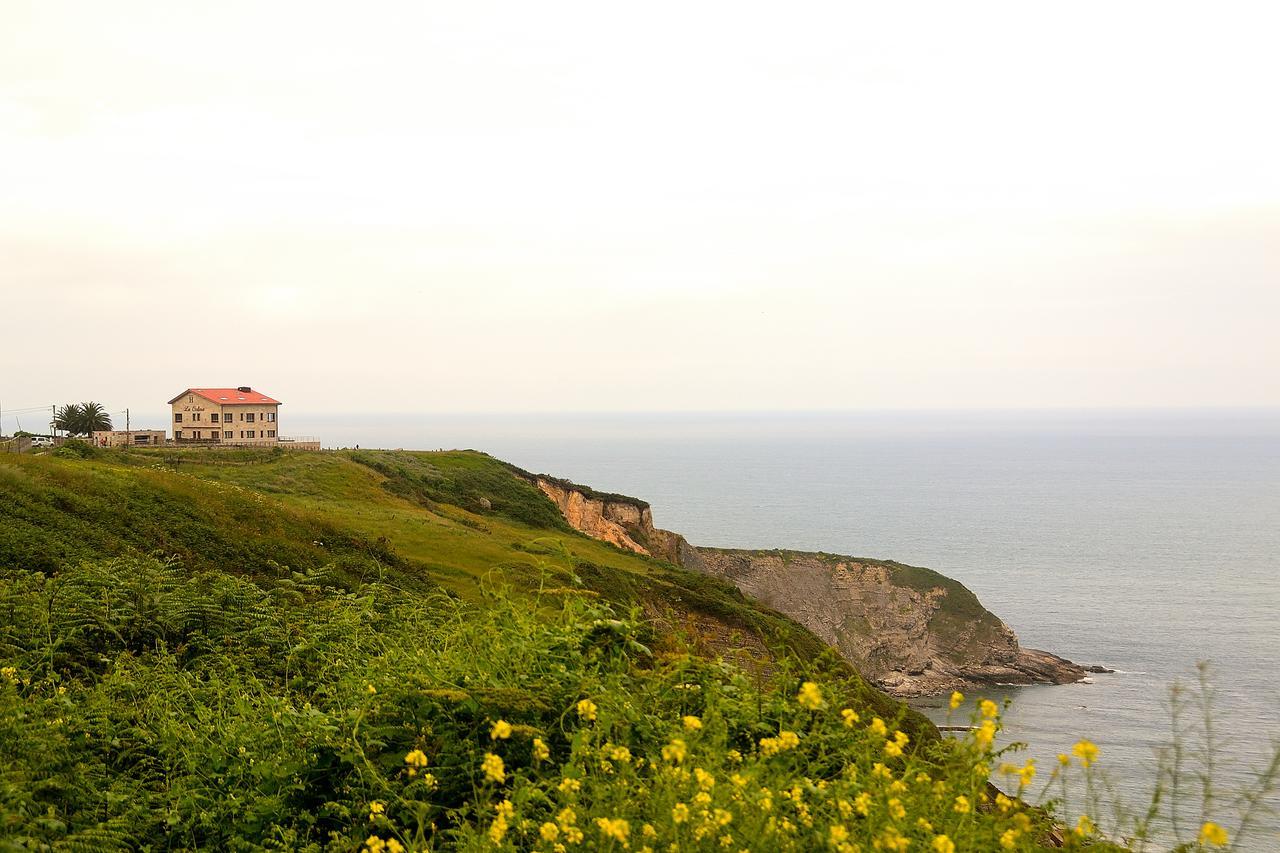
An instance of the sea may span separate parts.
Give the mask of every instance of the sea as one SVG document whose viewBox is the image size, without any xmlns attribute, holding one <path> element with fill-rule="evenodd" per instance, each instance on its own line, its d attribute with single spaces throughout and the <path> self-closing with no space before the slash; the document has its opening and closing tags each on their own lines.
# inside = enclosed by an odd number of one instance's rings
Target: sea
<svg viewBox="0 0 1280 853">
<path fill-rule="evenodd" d="M 525 468 L 648 500 L 658 525 L 684 534 L 694 545 L 812 550 L 893 560 L 934 569 L 961 581 L 1016 632 L 1023 645 L 1116 670 L 1075 685 L 993 688 L 985 695 L 1009 702 L 1002 742 L 1027 744 L 1011 761 L 1034 758 L 1039 768 L 1035 797 L 1061 754 L 1083 737 L 1098 744 L 1106 827 L 1115 807 L 1141 812 L 1151 797 L 1159 757 L 1178 729 L 1186 751 L 1184 778 L 1195 790 L 1179 806 L 1180 835 L 1193 838 L 1203 810 L 1199 775 L 1211 742 L 1215 782 L 1208 815 L 1232 829 L 1280 741 L 1280 410 L 1058 411 L 380 415 L 355 420 L 296 416 L 298 430 L 322 436 L 326 446 L 480 449 Z M 1280 796 L 1265 795 L 1237 849 L 1280 851 Z M 941 699 L 915 703 L 938 723 L 966 721 L 967 706 L 952 715 Z M 1084 805 L 1085 791 L 1073 782 L 1064 809 L 1073 818 Z M 1204 736 L 1201 677 L 1211 700 L 1210 736 Z M 1174 723 L 1174 706 L 1187 706 Z M 1055 784 L 1044 796 L 1062 796 Z"/>
</svg>

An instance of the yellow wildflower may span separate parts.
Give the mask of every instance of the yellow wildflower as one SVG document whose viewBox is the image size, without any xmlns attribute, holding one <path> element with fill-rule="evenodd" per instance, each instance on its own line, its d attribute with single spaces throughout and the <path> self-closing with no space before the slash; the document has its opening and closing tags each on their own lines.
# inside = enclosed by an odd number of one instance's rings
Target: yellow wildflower
<svg viewBox="0 0 1280 853">
<path fill-rule="evenodd" d="M 999 715 L 999 707 L 992 701 L 988 699 L 984 699 L 979 704 L 979 709 L 981 714 L 984 718 L 993 719 Z"/>
<path fill-rule="evenodd" d="M 733 816 L 731 812 L 723 809 L 714 809 L 714 818 L 716 823 L 720 826 L 725 826 L 732 822 Z"/>
<path fill-rule="evenodd" d="M 594 702 L 589 699 L 583 699 L 578 702 L 576 708 L 578 716 L 582 719 L 589 721 L 596 721 L 598 708 Z"/>
<path fill-rule="evenodd" d="M 831 845 L 839 844 L 847 841 L 849 837 L 849 831 L 843 824 L 834 824 L 829 827 L 829 838 Z"/>
<path fill-rule="evenodd" d="M 933 826 L 930 821 L 922 817 L 917 819 L 916 823 L 917 827 L 926 832 L 932 832 Z"/>
<path fill-rule="evenodd" d="M 385 848 L 386 853 L 405 853 L 405 848 L 396 838 L 386 839 Z"/>
<path fill-rule="evenodd" d="M 980 726 L 974 732 L 975 743 L 984 750 L 990 746 L 996 733 L 996 729 L 994 723 L 990 720 L 984 720 Z"/>
<path fill-rule="evenodd" d="M 969 799 L 965 795 L 960 795 L 955 798 L 953 809 L 956 812 L 962 814 L 966 814 L 970 812 L 972 807 Z"/>
<path fill-rule="evenodd" d="M 936 853 L 955 853 L 956 847 L 953 841 L 947 835 L 943 834 L 934 837 L 931 843 L 932 849 Z"/>
<path fill-rule="evenodd" d="M 369 694 L 372 695 L 377 693 L 376 687 L 370 683 L 366 685 L 366 689 Z"/>
<path fill-rule="evenodd" d="M 960 691 L 954 691 L 951 695 L 949 705 L 950 709 L 953 710 L 957 709 L 963 702 L 965 697 Z"/>
<path fill-rule="evenodd" d="M 873 776 L 886 779 L 890 779 L 894 776 L 887 766 L 879 762 L 873 764 L 872 774 Z"/>
<path fill-rule="evenodd" d="M 891 758 L 897 758 L 902 756 L 903 752 L 901 746 L 895 741 L 890 740 L 885 742 L 883 750 L 886 755 Z"/>
<path fill-rule="evenodd" d="M 855 798 L 854 807 L 857 812 L 864 817 L 868 816 L 871 802 L 871 796 L 869 792 L 863 791 Z"/>
<path fill-rule="evenodd" d="M 794 732 L 783 730 L 779 732 L 778 738 L 781 746 L 784 750 L 797 747 L 799 743 L 799 736 Z"/>
<path fill-rule="evenodd" d="M 875 840 L 874 844 L 877 849 L 892 851 L 895 853 L 905 853 L 909 848 L 911 843 L 910 839 L 904 837 L 895 827 L 891 826 L 884 830 L 880 837 Z"/>
<path fill-rule="evenodd" d="M 815 711 L 822 707 L 824 701 L 820 687 L 815 682 L 807 681 L 802 684 L 796 698 L 798 703 L 803 707 L 810 710 Z"/>
<path fill-rule="evenodd" d="M 549 748 L 541 738 L 535 737 L 532 743 L 532 756 L 535 761 L 544 761 L 550 759 L 550 752 Z"/>
<path fill-rule="evenodd" d="M 1017 829 L 1010 828 L 1003 832 L 1000 838 L 1000 843 L 1001 847 L 1007 850 L 1014 850 L 1017 845 L 1017 841 L 1019 834 Z"/>
<path fill-rule="evenodd" d="M 1070 756 L 1065 753 L 1060 753 L 1057 757 L 1058 763 L 1063 767 L 1067 767 L 1070 763 Z"/>
<path fill-rule="evenodd" d="M 495 805 L 495 812 L 500 816 L 510 821 L 514 816 L 514 804 L 508 799 L 506 799 Z"/>
<path fill-rule="evenodd" d="M 685 803 L 679 802 L 672 808 L 672 819 L 674 823 L 679 824 L 686 822 L 688 820 L 690 812 L 689 808 Z"/>
<path fill-rule="evenodd" d="M 841 711 L 842 720 L 845 727 L 850 728 L 857 722 L 859 721 L 859 716 L 856 712 L 849 708 L 846 708 Z"/>
<path fill-rule="evenodd" d="M 1013 801 L 1002 793 L 998 793 L 995 802 L 1001 812 L 1006 812 L 1013 807 Z"/>
<path fill-rule="evenodd" d="M 506 817 L 500 813 L 496 819 L 492 823 L 488 832 L 488 836 L 493 844 L 497 845 L 501 843 L 507 832 L 509 827 Z"/>
<path fill-rule="evenodd" d="M 868 726 L 869 730 L 878 736 L 883 737 L 887 735 L 887 727 L 885 723 L 879 716 L 873 718 L 872 722 Z"/>
<path fill-rule="evenodd" d="M 581 783 L 578 779 L 570 777 L 564 777 L 558 785 L 559 792 L 569 795 L 575 794 L 581 790 Z"/>
<path fill-rule="evenodd" d="M 1024 766 L 1019 772 L 1020 782 L 1023 787 L 1030 786 L 1034 779 L 1036 772 L 1034 759 L 1028 759 Z"/>
<path fill-rule="evenodd" d="M 486 777 L 490 780 L 497 783 L 503 783 L 505 780 L 505 768 L 502 758 L 492 753 L 486 753 L 481 766 Z"/>
<path fill-rule="evenodd" d="M 1086 768 L 1090 766 L 1097 758 L 1099 751 L 1096 745 L 1086 739 L 1082 739 L 1073 746 L 1072 752 L 1081 762 L 1082 766 Z"/>
<path fill-rule="evenodd" d="M 384 841 L 380 836 L 372 835 L 365 840 L 364 845 L 365 849 L 371 853 L 381 853 L 387 848 Z"/>
<path fill-rule="evenodd" d="M 379 816 L 383 815 L 385 812 L 385 804 L 380 801 L 374 801 L 370 803 L 369 810 L 369 820 L 374 821 Z"/>
<path fill-rule="evenodd" d="M 427 756 L 419 749 L 414 749 L 406 755 L 404 759 L 405 763 L 408 767 L 407 771 L 409 776 L 415 776 L 419 770 L 427 765 L 428 761 Z"/>
<path fill-rule="evenodd" d="M 559 828 L 555 823 L 547 821 L 540 826 L 539 833 L 541 839 L 548 842 L 555 842 L 559 834 Z"/>
<path fill-rule="evenodd" d="M 731 749 L 726 754 L 726 759 L 732 763 L 738 764 L 742 762 L 743 757 L 740 751 L 736 749 Z"/>
<path fill-rule="evenodd" d="M 499 719 L 495 722 L 491 729 L 490 736 L 492 740 L 507 739 L 512 735 L 512 726 L 504 720 Z"/>
<path fill-rule="evenodd" d="M 1220 847 L 1226 845 L 1229 841 L 1229 836 L 1226 830 L 1218 824 L 1210 821 L 1203 824 L 1200 830 L 1198 838 L 1201 845 L 1207 844 Z"/>
<path fill-rule="evenodd" d="M 596 823 L 601 833 L 604 837 L 612 839 L 624 844 L 627 842 L 629 834 L 629 824 L 625 819 L 619 818 L 614 819 L 604 818 L 597 818 Z"/>
<path fill-rule="evenodd" d="M 651 823 L 644 823 L 641 830 L 644 837 L 649 838 L 656 838 L 657 832 Z"/>
<path fill-rule="evenodd" d="M 895 797 L 888 800 L 887 806 L 890 815 L 894 820 L 899 820 L 905 817 L 906 811 L 900 799 Z"/>
<path fill-rule="evenodd" d="M 708 791 L 714 787 L 716 781 L 714 775 L 700 768 L 695 768 L 693 772 L 700 789 Z"/>
<path fill-rule="evenodd" d="M 681 718 L 683 726 L 686 730 L 695 731 L 702 729 L 702 721 L 698 716 L 692 715 L 686 715 Z"/>
<path fill-rule="evenodd" d="M 687 754 L 687 746 L 684 740 L 677 738 L 673 738 L 668 744 L 663 747 L 661 752 L 664 760 L 677 764 L 682 762 L 685 758 Z"/>
<path fill-rule="evenodd" d="M 628 747 L 619 745 L 610 745 L 605 749 L 612 760 L 622 763 L 629 763 L 632 757 Z"/>
<path fill-rule="evenodd" d="M 1088 815 L 1081 815 L 1074 830 L 1078 836 L 1085 837 L 1093 834 L 1095 827 L 1094 823 Z"/>
</svg>

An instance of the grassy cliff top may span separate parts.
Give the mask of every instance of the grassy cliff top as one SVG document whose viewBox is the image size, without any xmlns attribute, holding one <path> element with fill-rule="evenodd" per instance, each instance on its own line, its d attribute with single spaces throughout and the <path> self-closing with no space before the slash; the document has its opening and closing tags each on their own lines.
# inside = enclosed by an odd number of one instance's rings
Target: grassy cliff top
<svg viewBox="0 0 1280 853">
<path fill-rule="evenodd" d="M 718 581 L 571 532 L 545 495 L 498 460 L 475 452 L 96 451 L 0 456 L 0 849 L 472 850 L 719 849 L 851 849 L 962 838 L 987 849 L 1005 837 L 1034 848 L 1047 828 L 1040 812 L 979 809 L 993 755 L 990 739 L 943 740 L 925 719 L 873 689 L 808 631 Z"/>
<path fill-rule="evenodd" d="M 94 451 L 85 459 L 52 455 L 0 457 L 0 486 L 8 499 L 0 507 L 0 565 L 50 573 L 80 561 L 123 556 L 150 556 L 176 560 L 191 573 L 214 569 L 246 576 L 329 567 L 335 580 L 351 588 L 376 579 L 420 594 L 440 589 L 467 601 L 476 599 L 486 578 L 500 577 L 520 595 L 551 584 L 583 588 L 623 606 L 637 606 L 712 650 L 749 645 L 768 658 L 781 654 L 843 668 L 818 639 L 789 619 L 750 601 L 728 583 L 624 551 L 573 532 L 547 497 L 503 462 L 480 452 L 200 450 Z M 869 691 L 867 701 L 880 702 L 879 694 Z"/>
</svg>

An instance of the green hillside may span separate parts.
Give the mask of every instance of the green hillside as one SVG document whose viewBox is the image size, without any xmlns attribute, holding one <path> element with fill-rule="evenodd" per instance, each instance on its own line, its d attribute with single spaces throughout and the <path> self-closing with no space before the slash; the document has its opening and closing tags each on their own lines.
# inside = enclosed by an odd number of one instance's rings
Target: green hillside
<svg viewBox="0 0 1280 853">
<path fill-rule="evenodd" d="M 1032 845 L 1044 832 L 1040 813 L 985 806 L 989 740 L 943 741 L 927 721 L 871 688 L 802 627 L 748 600 L 728 584 L 589 539 L 569 530 L 549 500 L 500 461 L 479 453 L 200 451 L 61 452 L 0 460 L 0 849 L 808 849 L 965 843 Z"/>
</svg>

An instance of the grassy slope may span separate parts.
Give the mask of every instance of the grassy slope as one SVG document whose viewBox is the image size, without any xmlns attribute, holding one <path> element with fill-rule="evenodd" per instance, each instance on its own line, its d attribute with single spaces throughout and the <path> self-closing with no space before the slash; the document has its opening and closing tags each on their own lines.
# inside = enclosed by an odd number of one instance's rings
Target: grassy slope
<svg viewBox="0 0 1280 853">
<path fill-rule="evenodd" d="M 514 477 L 505 463 L 477 452 L 341 452 L 189 451 L 104 452 L 85 459 L 14 455 L 0 460 L 0 486 L 7 498 L 0 507 L 0 566 L 51 571 L 68 562 L 129 554 L 176 556 L 192 571 L 211 568 L 246 572 L 314 569 L 334 562 L 349 585 L 377 577 L 407 589 L 441 588 L 464 599 L 476 599 L 484 579 L 495 570 L 518 591 L 533 592 L 539 585 L 582 585 L 617 603 L 639 605 L 649 617 L 709 654 L 732 652 L 767 666 L 783 650 L 837 671 L 845 668 L 815 636 L 786 618 L 749 601 L 731 585 L 589 539 L 567 528 L 552 505 L 535 487 Z M 895 713 L 896 703 L 868 688 L 863 700 L 885 714 Z M 912 718 L 911 729 L 927 734 L 931 726 L 921 718 Z"/>
<path fill-rule="evenodd" d="M 941 739 L 926 720 L 869 687 L 798 624 L 751 602 L 726 583 L 614 548 L 566 530 L 538 489 L 512 476 L 505 464 L 479 453 L 126 452 L 92 453 L 90 459 L 0 456 L 0 849 L 377 849 L 381 838 L 400 838 L 415 849 L 491 849 L 495 836 L 522 849 L 551 849 L 542 831 L 554 817 L 567 841 L 576 819 L 587 833 L 573 849 L 619 849 L 608 841 L 613 819 L 626 820 L 638 848 L 642 823 L 661 849 L 723 849 L 720 832 L 767 849 L 805 850 L 834 845 L 837 824 L 865 849 L 912 840 L 918 850 L 945 830 L 967 849 L 994 849 L 1002 834 L 1018 830 L 1018 848 L 1034 847 L 1046 828 L 1036 815 L 952 808 L 952 797 L 985 797 L 991 752 Z M 895 761 L 874 714 L 910 733 L 911 752 Z M 821 680 L 828 702 L 800 707 L 796 691 L 804 676 Z M 746 671 L 707 658 L 742 648 L 762 664 Z M 507 761 L 507 777 L 486 777 L 482 757 L 491 750 Z M 429 785 L 406 765 L 418 748 L 436 775 Z M 494 740 L 489 726 L 501 717 L 517 726 L 509 742 Z M 779 732 L 799 731 L 799 740 L 775 754 L 765 748 Z M 675 811 L 701 798 L 708 806 L 683 823 Z M 595 598 L 636 606 L 628 618 L 598 604 Z M 722 780 L 713 787 L 691 778 L 690 765 Z M 686 713 L 701 715 L 705 730 L 680 723 Z M 549 744 L 548 759 L 534 755 L 535 735 Z M 839 710 L 844 705 L 865 715 L 857 726 Z"/>
</svg>

